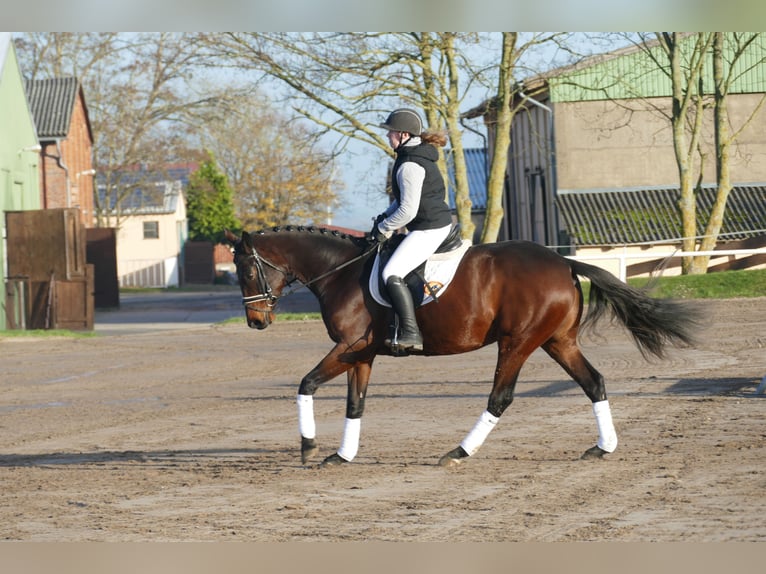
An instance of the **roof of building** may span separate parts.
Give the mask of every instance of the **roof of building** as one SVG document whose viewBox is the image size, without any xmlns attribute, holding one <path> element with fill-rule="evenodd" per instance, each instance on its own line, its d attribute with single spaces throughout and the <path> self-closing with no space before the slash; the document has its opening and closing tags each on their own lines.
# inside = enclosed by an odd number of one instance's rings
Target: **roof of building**
<svg viewBox="0 0 766 574">
<path fill-rule="evenodd" d="M 611 99 L 624 99 L 669 97 L 673 94 L 667 57 L 662 54 L 658 39 L 648 37 L 643 44 L 630 44 L 608 52 L 591 55 L 576 62 L 525 77 L 520 85 L 526 97 L 516 93 L 514 102 L 521 105 L 528 97 L 539 101 L 566 102 Z M 764 55 L 766 48 L 766 35 L 756 32 L 739 35 L 738 40 L 733 32 L 724 32 L 724 60 L 730 62 L 736 60 L 728 94 L 766 93 L 766 61 Z M 493 111 L 497 98 L 489 98 L 460 115 L 468 119 L 484 116 Z M 686 59 L 693 49 L 697 33 L 680 33 L 679 48 Z M 712 52 L 706 56 L 705 68 L 707 77 L 713 77 Z M 706 94 L 712 94 L 713 82 L 702 84 Z"/>
<path fill-rule="evenodd" d="M 10 32 L 0 32 L 0 77 L 2 74 L 12 41 L 11 34 Z"/>
<path fill-rule="evenodd" d="M 599 246 L 667 242 L 678 242 L 683 235 L 679 208 L 680 190 L 676 187 L 652 187 L 648 188 L 630 188 L 615 190 L 559 190 L 556 202 L 566 230 L 577 246 Z M 719 236 L 721 241 L 741 239 L 766 234 L 766 183 L 737 184 L 729 194 L 722 227 Z M 708 219 L 717 194 L 717 185 L 704 185 L 697 194 L 697 228 L 702 231 Z"/>
<path fill-rule="evenodd" d="M 18 75 L 17 77 L 23 89 L 23 84 L 24 80 L 20 70 L 13 39 L 12 33 L 8 32 L 0 32 L 0 78 L 10 79 L 5 76 L 6 72 L 6 67 L 11 66 Z M 34 119 L 28 100 L 25 103 L 25 111 L 34 132 L 34 142 L 29 141 L 28 145 L 40 143 L 36 131 Z M 16 109 L 11 112 L 18 113 Z M 16 84 L 16 78 L 12 82 Z"/>
<path fill-rule="evenodd" d="M 116 209 L 117 197 L 120 196 L 119 207 L 120 211 L 134 215 L 151 214 L 174 213 L 178 206 L 178 201 L 182 198 L 183 192 L 188 186 L 190 175 L 199 167 L 194 163 L 168 165 L 163 171 L 151 171 L 139 167 L 121 172 L 117 176 L 119 180 L 119 190 L 109 195 L 109 205 L 111 210 Z M 97 190 L 103 206 L 106 193 L 106 188 L 104 177 L 100 174 L 96 176 Z M 125 190 L 133 186 L 132 192 L 126 194 Z"/>
<path fill-rule="evenodd" d="M 66 138 L 70 129 L 73 111 L 78 95 L 82 93 L 79 80 L 74 77 L 59 77 L 50 79 L 32 80 L 26 80 L 27 99 L 35 121 L 38 137 L 41 141 Z M 90 125 L 86 108 L 86 119 L 90 134 Z M 83 105 L 85 106 L 84 96 Z"/>
<path fill-rule="evenodd" d="M 464 151 L 469 188 L 469 196 L 472 206 L 472 210 L 486 210 L 487 196 L 486 190 L 487 184 L 487 179 L 486 150 L 482 148 L 466 148 Z M 448 199 L 450 208 L 455 210 L 455 183 L 454 164 L 452 160 L 452 154 L 447 154 L 448 178 Z"/>
<path fill-rule="evenodd" d="M 657 40 L 650 40 L 644 44 L 631 46 L 585 59 L 575 65 L 552 70 L 546 73 L 550 86 L 551 101 L 556 102 L 663 97 L 671 97 L 673 92 L 669 60 Z M 766 91 L 766 67 L 763 54 L 766 49 L 766 36 L 760 33 L 745 34 L 723 33 L 723 56 L 727 66 L 732 68 L 730 83 L 727 88 L 728 94 L 761 93 Z M 698 33 L 684 33 L 679 36 L 678 47 L 682 58 L 687 61 L 698 49 Z M 705 76 L 713 78 L 713 57 L 711 51 L 705 53 Z M 705 94 L 713 94 L 714 82 L 699 82 Z"/>
</svg>

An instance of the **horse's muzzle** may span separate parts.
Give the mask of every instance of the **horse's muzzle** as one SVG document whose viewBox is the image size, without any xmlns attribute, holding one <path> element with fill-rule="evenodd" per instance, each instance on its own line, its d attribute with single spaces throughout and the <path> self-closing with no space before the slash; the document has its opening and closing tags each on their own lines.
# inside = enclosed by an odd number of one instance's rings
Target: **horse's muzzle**
<svg viewBox="0 0 766 574">
<path fill-rule="evenodd" d="M 268 327 L 273 321 L 272 314 L 270 313 L 258 313 L 259 316 L 251 318 L 248 313 L 247 320 L 248 327 L 255 329 L 262 330 Z"/>
</svg>

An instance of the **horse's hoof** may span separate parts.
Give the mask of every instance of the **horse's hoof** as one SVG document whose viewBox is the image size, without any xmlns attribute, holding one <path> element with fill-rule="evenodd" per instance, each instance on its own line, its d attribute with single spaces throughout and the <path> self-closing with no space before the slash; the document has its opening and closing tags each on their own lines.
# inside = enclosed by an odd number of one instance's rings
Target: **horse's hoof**
<svg viewBox="0 0 766 574">
<path fill-rule="evenodd" d="M 585 451 L 581 457 L 580 456 L 581 460 L 592 459 L 601 459 L 605 454 L 609 454 L 605 450 L 601 449 L 598 445 L 596 445 Z"/>
<path fill-rule="evenodd" d="M 302 437 L 301 444 L 301 459 L 303 464 L 306 464 L 309 460 L 312 457 L 318 452 L 319 448 L 317 444 L 316 439 L 312 438 L 310 439 Z"/>
<path fill-rule="evenodd" d="M 439 466 L 446 467 L 453 467 L 459 465 L 463 460 L 469 456 L 467 452 L 461 447 L 457 447 L 442 457 L 439 461 Z"/>
<path fill-rule="evenodd" d="M 320 465 L 321 468 L 332 466 L 338 466 L 350 462 L 340 456 L 336 452 L 324 459 L 324 461 Z"/>
</svg>

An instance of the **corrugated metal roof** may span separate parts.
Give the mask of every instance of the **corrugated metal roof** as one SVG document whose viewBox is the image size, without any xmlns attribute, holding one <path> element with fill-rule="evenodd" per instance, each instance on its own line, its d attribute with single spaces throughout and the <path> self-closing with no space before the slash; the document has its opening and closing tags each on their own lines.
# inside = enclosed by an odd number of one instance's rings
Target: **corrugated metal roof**
<svg viewBox="0 0 766 574">
<path fill-rule="evenodd" d="M 41 80 L 26 80 L 26 87 L 27 96 L 32 114 L 36 125 L 39 140 L 62 138 L 66 137 L 70 127 L 72 114 L 79 87 L 79 81 L 74 77 L 61 77 Z"/>
<path fill-rule="evenodd" d="M 468 148 L 464 150 L 464 154 L 469 185 L 469 196 L 472 206 L 472 210 L 486 210 L 487 196 L 487 180 L 486 151 L 482 148 Z M 448 201 L 451 209 L 456 209 L 455 199 L 454 166 L 452 158 L 452 153 L 447 153 L 448 178 Z"/>
<path fill-rule="evenodd" d="M 660 242 L 682 238 L 681 216 L 678 208 L 680 189 L 672 187 L 655 187 L 651 188 L 632 188 L 616 190 L 558 190 L 557 204 L 567 232 L 578 246 L 600 246 Z M 720 236 L 722 240 L 736 240 L 763 234 L 766 227 L 766 183 L 737 184 L 729 195 Z M 705 185 L 697 195 L 697 226 L 701 231 L 707 221 L 716 197 L 717 189 L 716 185 Z"/>
<path fill-rule="evenodd" d="M 672 90 L 668 67 L 668 58 L 656 44 L 646 48 L 633 47 L 594 57 L 590 60 L 586 60 L 573 67 L 568 67 L 546 73 L 549 79 L 551 100 L 555 102 L 642 98 L 671 96 Z M 766 34 L 759 33 L 740 55 L 732 72 L 733 81 L 729 93 L 757 93 L 766 92 Z M 703 89 L 706 94 L 713 94 L 712 50 L 707 56 L 704 71 Z M 724 33 L 724 59 L 728 62 L 732 61 L 735 48 L 734 33 Z M 687 58 L 696 40 L 696 33 L 685 37 L 681 47 Z M 657 62 L 661 63 L 663 67 L 658 67 Z"/>
</svg>

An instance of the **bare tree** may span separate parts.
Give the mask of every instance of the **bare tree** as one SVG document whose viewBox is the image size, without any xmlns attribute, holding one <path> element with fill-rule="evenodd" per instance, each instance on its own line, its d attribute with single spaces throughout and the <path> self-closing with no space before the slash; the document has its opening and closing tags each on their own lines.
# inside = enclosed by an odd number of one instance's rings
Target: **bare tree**
<svg viewBox="0 0 766 574">
<path fill-rule="evenodd" d="M 604 98 L 609 98 L 611 88 L 615 87 L 629 99 L 612 100 L 616 106 L 626 110 L 628 119 L 633 110 L 650 111 L 669 123 L 680 192 L 678 211 L 681 221 L 682 247 L 685 252 L 712 251 L 718 242 L 728 198 L 731 188 L 731 151 L 743 131 L 750 126 L 763 107 L 766 96 L 760 98 L 744 115 L 738 126 L 733 126 L 728 111 L 728 99 L 735 82 L 766 62 L 766 53 L 762 48 L 763 33 L 733 33 L 711 32 L 684 33 L 674 32 L 656 32 L 618 35 L 633 44 L 645 58 L 641 64 L 626 68 L 618 66 L 606 72 L 598 83 L 583 86 L 570 78 L 566 81 L 583 89 L 598 90 Z M 717 190 L 713 208 L 706 221 L 697 208 L 697 198 L 703 182 L 711 179 L 710 170 L 705 167 L 712 152 L 715 158 L 715 179 Z M 670 88 L 670 98 L 646 96 L 645 76 L 658 73 L 666 75 Z M 683 259 L 682 270 L 684 274 L 706 273 L 710 256 L 688 256 Z"/>
<path fill-rule="evenodd" d="M 207 47 L 211 64 L 230 66 L 240 69 L 256 70 L 285 88 L 284 100 L 295 112 L 312 121 L 322 129 L 340 136 L 334 152 L 341 152 L 350 138 L 356 139 L 376 147 L 388 155 L 392 154 L 384 135 L 377 125 L 393 107 L 405 105 L 423 110 L 429 130 L 447 130 L 454 158 L 455 188 L 458 217 L 464 238 L 474 236 L 460 124 L 460 109 L 470 88 L 485 82 L 497 72 L 499 64 L 490 58 L 477 63 L 475 55 L 488 47 L 487 39 L 473 33 L 410 32 L 406 33 L 343 33 L 321 34 L 241 33 L 202 35 L 201 39 Z M 516 63 L 521 52 L 519 48 L 504 64 L 510 66 Z M 488 241 L 496 239 L 497 231 L 490 231 L 484 236 Z M 513 76 L 512 70 L 505 70 L 504 79 Z M 443 157 L 440 169 L 447 174 Z"/>
<path fill-rule="evenodd" d="M 741 63 L 748 50 L 758 38 L 759 33 L 697 33 L 690 36 L 674 32 L 656 32 L 656 37 L 668 61 L 657 63 L 669 71 L 672 85 L 672 112 L 670 118 L 679 173 L 681 197 L 680 202 L 684 251 L 711 251 L 717 243 L 729 194 L 732 188 L 730 169 L 730 150 L 743 129 L 752 122 L 762 108 L 766 95 L 761 99 L 741 125 L 731 132 L 727 101 L 732 86 L 739 76 L 754 66 L 763 65 L 766 60 L 766 54 L 750 60 L 750 66 L 743 70 Z M 715 202 L 699 243 L 698 238 L 695 175 L 698 182 L 702 182 L 703 172 L 701 166 L 698 175 L 693 172 L 692 156 L 700 151 L 705 107 L 713 108 L 717 192 Z M 682 268 L 685 274 L 698 274 L 706 272 L 710 257 L 706 256 L 685 257 Z M 712 104 L 708 106 L 709 94 L 704 88 L 706 68 L 712 58 L 714 92 Z"/>
<path fill-rule="evenodd" d="M 697 33 L 692 42 L 693 46 L 684 60 L 683 55 L 683 37 L 678 33 L 667 33 L 656 33 L 660 46 L 667 59 L 669 66 L 662 66 L 670 75 L 672 90 L 672 109 L 670 118 L 674 151 L 679 174 L 680 196 L 679 206 L 682 218 L 683 250 L 694 251 L 696 242 L 696 204 L 694 158 L 698 151 L 703 123 L 705 102 L 701 79 L 704 72 L 705 56 L 712 42 L 712 35 L 708 33 Z M 691 259 L 686 258 L 683 265 L 684 273 L 691 271 Z"/>
<path fill-rule="evenodd" d="M 73 75 L 81 79 L 91 76 L 91 71 L 101 63 L 106 62 L 116 67 L 121 55 L 128 49 L 127 44 L 121 41 L 119 33 L 81 33 L 65 32 L 59 33 L 37 32 L 29 32 L 20 36 L 15 42 L 24 74 L 29 79 L 34 80 Z"/>
<path fill-rule="evenodd" d="M 104 194 L 97 193 L 94 200 L 98 226 L 119 226 L 121 218 L 128 215 L 122 204 L 139 188 L 149 189 L 147 182 L 137 178 L 134 174 L 161 170 L 167 162 L 186 158 L 188 132 L 197 119 L 196 113 L 210 104 L 210 98 L 204 94 L 196 95 L 192 88 L 198 48 L 186 35 L 165 33 L 117 34 L 36 33 L 23 35 L 18 45 L 24 72 L 32 78 L 76 75 L 83 85 L 94 135 L 94 162 Z M 124 176 L 129 169 L 133 171 L 133 177 Z"/>
<path fill-rule="evenodd" d="M 516 110 L 511 107 L 514 94 L 514 77 L 513 72 L 515 58 L 519 56 L 515 52 L 518 34 L 514 32 L 504 32 L 502 36 L 502 53 L 498 76 L 496 102 L 496 109 L 493 115 L 495 124 L 494 131 L 495 135 L 487 187 L 487 208 L 485 221 L 481 237 L 481 243 L 496 241 L 498 236 L 504 214 L 502 202 L 510 141 L 511 124 Z"/>
<path fill-rule="evenodd" d="M 374 146 L 389 157 L 393 156 L 384 133 L 378 126 L 392 108 L 405 105 L 422 109 L 430 130 L 441 130 L 448 114 L 443 105 L 448 74 L 442 49 L 454 43 L 454 36 L 444 37 L 430 33 L 405 33 L 387 34 L 365 33 L 299 34 L 273 33 L 231 33 L 200 36 L 211 57 L 210 64 L 231 66 L 238 69 L 256 70 L 285 88 L 284 101 L 297 114 L 311 121 L 325 133 L 333 133 L 339 135 L 333 154 L 340 154 L 352 138 Z M 385 180 L 381 179 L 378 190 L 385 193 Z M 446 175 L 445 163 L 442 157 L 441 168 Z"/>
<path fill-rule="evenodd" d="M 730 162 L 732 149 L 743 130 L 752 123 L 760 112 L 766 100 L 766 95 L 762 96 L 744 122 L 732 132 L 727 100 L 733 83 L 739 75 L 755 67 L 766 63 L 766 54 L 750 60 L 750 66 L 743 70 L 739 64 L 748 50 L 758 39 L 759 34 L 751 33 L 731 33 L 713 32 L 714 121 L 717 195 L 700 243 L 700 251 L 710 251 L 714 249 L 721 230 L 728 197 L 732 188 Z M 704 273 L 709 263 L 710 256 L 697 256 L 692 263 L 689 273 Z M 728 40 L 729 45 L 727 50 L 725 44 Z M 727 61 L 727 53 L 730 57 Z"/>
<path fill-rule="evenodd" d="M 321 139 L 307 127 L 306 122 L 297 122 L 283 115 L 265 97 L 247 93 L 237 94 L 236 88 L 228 88 L 229 96 L 221 96 L 219 103 L 201 127 L 202 145 L 212 151 L 221 170 L 225 173 L 232 188 L 237 216 L 245 228 L 256 229 L 288 223 L 301 224 L 320 224 L 331 215 L 337 204 L 338 192 L 343 189 L 343 184 L 336 176 L 332 154 L 323 150 Z"/>
</svg>

